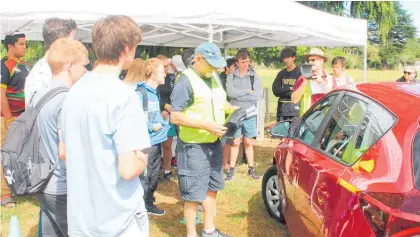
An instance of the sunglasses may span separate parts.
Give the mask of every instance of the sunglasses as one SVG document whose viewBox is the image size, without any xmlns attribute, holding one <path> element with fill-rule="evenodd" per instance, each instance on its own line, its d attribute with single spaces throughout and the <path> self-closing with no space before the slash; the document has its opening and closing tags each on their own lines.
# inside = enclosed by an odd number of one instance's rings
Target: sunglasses
<svg viewBox="0 0 420 237">
<path fill-rule="evenodd" d="M 412 72 L 410 72 L 404 71 L 404 74 L 411 75 L 414 73 Z"/>
</svg>

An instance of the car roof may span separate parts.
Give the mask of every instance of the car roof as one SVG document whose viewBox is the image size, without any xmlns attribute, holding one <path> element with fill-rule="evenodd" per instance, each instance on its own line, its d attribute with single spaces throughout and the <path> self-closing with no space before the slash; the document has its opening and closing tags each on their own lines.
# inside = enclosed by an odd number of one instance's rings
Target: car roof
<svg viewBox="0 0 420 237">
<path fill-rule="evenodd" d="M 384 83 L 363 83 L 350 85 L 340 89 L 342 89 L 359 93 L 371 98 L 386 107 L 391 111 L 399 116 L 408 113 L 414 116 L 415 119 L 418 120 L 420 115 L 420 83 L 406 83 L 386 82 Z"/>
</svg>

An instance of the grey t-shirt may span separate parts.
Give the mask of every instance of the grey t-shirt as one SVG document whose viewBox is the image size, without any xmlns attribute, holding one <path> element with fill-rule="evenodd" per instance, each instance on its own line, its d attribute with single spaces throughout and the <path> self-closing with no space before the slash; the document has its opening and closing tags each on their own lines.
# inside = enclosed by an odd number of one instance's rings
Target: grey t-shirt
<svg viewBox="0 0 420 237">
<path fill-rule="evenodd" d="M 45 104 L 39 113 L 37 122 L 42 144 L 40 147 L 40 154 L 44 157 L 48 157 L 53 165 L 59 162 L 57 169 L 55 170 L 44 191 L 44 193 L 52 195 L 63 195 L 67 194 L 67 190 L 66 167 L 64 161 L 60 160 L 58 154 L 58 146 L 59 142 L 58 131 L 62 126 L 61 119 L 61 110 L 63 102 L 67 93 L 63 92 L 58 94 Z M 29 106 L 35 106 L 44 95 L 55 88 L 62 87 L 66 87 L 66 83 L 61 80 L 52 79 L 46 88 L 43 88 L 36 92 L 30 102 Z"/>
</svg>

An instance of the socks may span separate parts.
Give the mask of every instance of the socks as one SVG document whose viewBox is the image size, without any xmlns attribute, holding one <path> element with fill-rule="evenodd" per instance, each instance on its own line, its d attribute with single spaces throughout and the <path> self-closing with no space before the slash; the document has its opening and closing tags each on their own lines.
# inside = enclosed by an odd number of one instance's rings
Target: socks
<svg viewBox="0 0 420 237">
<path fill-rule="evenodd" d="M 213 229 L 204 230 L 205 233 L 208 234 L 212 234 L 215 230 L 215 228 L 211 228 Z"/>
<path fill-rule="evenodd" d="M 165 169 L 164 174 L 168 174 L 172 172 L 170 170 L 166 170 Z"/>
</svg>

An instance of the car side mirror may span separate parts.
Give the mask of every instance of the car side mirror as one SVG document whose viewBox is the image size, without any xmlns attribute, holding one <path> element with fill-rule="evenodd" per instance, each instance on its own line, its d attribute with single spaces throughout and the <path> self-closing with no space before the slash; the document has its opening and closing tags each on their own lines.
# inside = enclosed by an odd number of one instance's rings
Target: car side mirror
<svg viewBox="0 0 420 237">
<path fill-rule="evenodd" d="M 291 123 L 287 121 L 283 121 L 276 124 L 268 131 L 270 135 L 271 135 L 275 138 L 284 138 L 288 137 L 290 126 Z"/>
</svg>

